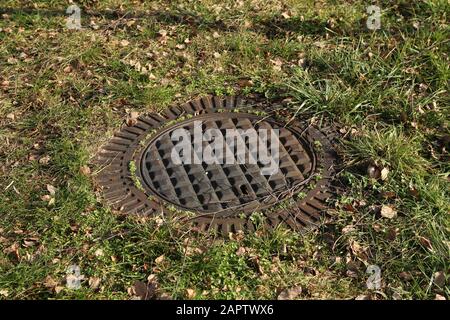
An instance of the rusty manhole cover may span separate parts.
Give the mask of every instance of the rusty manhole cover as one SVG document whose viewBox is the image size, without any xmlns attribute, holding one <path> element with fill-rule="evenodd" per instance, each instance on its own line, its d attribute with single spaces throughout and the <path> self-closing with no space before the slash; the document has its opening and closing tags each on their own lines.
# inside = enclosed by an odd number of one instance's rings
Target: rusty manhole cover
<svg viewBox="0 0 450 320">
<path fill-rule="evenodd" d="M 235 97 L 222 98 L 210 96 L 191 101 L 183 105 L 169 108 L 164 114 L 151 114 L 140 117 L 134 126 L 124 126 L 103 149 L 96 159 L 101 168 L 96 179 L 103 191 L 104 197 L 113 208 L 128 213 L 155 215 L 162 212 L 170 216 L 178 215 L 202 230 L 214 230 L 223 234 L 245 229 L 254 230 L 257 222 L 254 215 L 258 213 L 266 227 L 274 227 L 282 222 L 295 229 L 301 229 L 318 223 L 327 207 L 327 200 L 335 193 L 332 184 L 336 155 L 329 138 L 320 130 L 306 121 L 283 121 L 265 112 L 263 108 L 269 106 Z"/>
</svg>

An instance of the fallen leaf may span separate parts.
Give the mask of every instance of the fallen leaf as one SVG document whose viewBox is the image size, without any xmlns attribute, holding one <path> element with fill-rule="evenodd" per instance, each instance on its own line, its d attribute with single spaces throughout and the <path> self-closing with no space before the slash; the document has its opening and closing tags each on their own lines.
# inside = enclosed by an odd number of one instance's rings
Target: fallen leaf
<svg viewBox="0 0 450 320">
<path fill-rule="evenodd" d="M 1 289 L 0 291 L 0 295 L 6 297 L 10 296 L 9 295 L 9 291 L 6 289 Z"/>
<path fill-rule="evenodd" d="M 361 295 L 357 295 L 359 296 L 355 297 L 355 300 L 371 300 L 370 296 L 369 295 L 365 295 L 363 294 Z"/>
<path fill-rule="evenodd" d="M 434 273 L 434 279 L 433 281 L 435 285 L 442 288 L 445 285 L 446 279 L 445 275 L 443 271 L 439 271 Z"/>
<path fill-rule="evenodd" d="M 149 300 L 156 296 L 156 286 L 153 284 L 145 284 L 144 282 L 140 281 L 136 281 L 133 285 L 132 287 L 128 288 L 128 290 L 127 290 L 130 295 L 138 297 L 142 300 Z"/>
<path fill-rule="evenodd" d="M 346 211 L 351 212 L 355 212 L 356 210 L 352 204 L 347 203 L 343 205 L 343 207 Z"/>
<path fill-rule="evenodd" d="M 381 216 L 386 218 L 391 219 L 395 218 L 397 215 L 397 211 L 391 207 L 387 205 L 383 205 L 381 208 Z"/>
<path fill-rule="evenodd" d="M 342 229 L 342 233 L 345 234 L 352 232 L 355 232 L 356 230 L 355 226 L 353 225 L 348 225 L 346 226 Z"/>
<path fill-rule="evenodd" d="M 18 59 L 14 58 L 15 57 L 11 57 L 7 59 L 7 62 L 10 64 L 14 64 L 18 62 Z"/>
<path fill-rule="evenodd" d="M 129 114 L 129 115 L 126 120 L 126 124 L 129 126 L 133 126 L 137 124 L 138 120 L 137 120 L 139 116 L 139 113 L 135 111 L 131 111 Z"/>
<path fill-rule="evenodd" d="M 30 247 L 34 246 L 38 244 L 38 238 L 28 238 L 23 240 L 23 246 L 27 248 Z"/>
<path fill-rule="evenodd" d="M 363 261 L 367 261 L 368 258 L 367 249 L 362 246 L 356 241 L 352 241 L 350 244 L 350 247 L 354 255 Z"/>
<path fill-rule="evenodd" d="M 150 274 L 147 279 L 148 283 L 153 282 L 157 282 L 157 275 L 155 274 Z"/>
<path fill-rule="evenodd" d="M 254 83 L 253 82 L 252 80 L 248 79 L 241 79 L 237 81 L 238 84 L 240 88 L 252 87 Z"/>
<path fill-rule="evenodd" d="M 99 288 L 101 281 L 102 280 L 98 277 L 90 277 L 88 282 L 89 286 L 92 290 L 95 290 Z"/>
<path fill-rule="evenodd" d="M 103 250 L 99 248 L 100 249 L 97 249 L 94 253 L 95 256 L 98 257 L 103 256 L 104 254 Z"/>
<path fill-rule="evenodd" d="M 65 289 L 64 288 L 63 286 L 56 286 L 54 289 L 55 293 L 58 294 Z"/>
<path fill-rule="evenodd" d="M 90 175 L 91 171 L 89 167 L 90 166 L 85 165 L 80 168 L 80 172 L 81 174 L 86 176 Z"/>
<path fill-rule="evenodd" d="M 239 256 L 241 256 L 245 254 L 246 253 L 246 249 L 243 247 L 239 247 L 237 251 L 236 250 L 236 255 Z"/>
<path fill-rule="evenodd" d="M 160 264 L 164 261 L 165 257 L 166 256 L 163 255 L 159 256 L 159 257 L 155 259 L 155 263 L 158 264 Z"/>
<path fill-rule="evenodd" d="M 164 293 L 159 294 L 159 295 L 158 299 L 161 300 L 173 300 L 172 296 L 169 295 L 169 294 L 162 292 Z"/>
<path fill-rule="evenodd" d="M 399 233 L 399 228 L 389 228 L 386 234 L 386 238 L 390 241 L 394 241 L 397 237 L 397 236 Z"/>
<path fill-rule="evenodd" d="M 48 164 L 51 158 L 49 158 L 51 157 L 47 155 L 42 157 L 38 160 L 39 163 L 44 165 Z"/>
<path fill-rule="evenodd" d="M 43 195 L 41 198 L 41 200 L 48 202 L 53 198 L 49 195 Z"/>
<path fill-rule="evenodd" d="M 433 251 L 433 248 L 430 240 L 422 236 L 418 236 L 419 241 L 422 245 L 423 246 L 430 250 L 431 251 Z"/>
<path fill-rule="evenodd" d="M 378 166 L 374 165 L 369 165 L 367 169 L 367 173 L 370 178 L 379 179 L 381 176 L 381 172 Z"/>
<path fill-rule="evenodd" d="M 281 14 L 284 19 L 289 19 L 291 17 L 289 13 L 288 12 L 284 12 Z"/>
<path fill-rule="evenodd" d="M 399 277 L 403 280 L 406 281 L 410 281 L 414 278 L 413 277 L 410 272 L 402 271 L 404 272 L 399 273 Z"/>
<path fill-rule="evenodd" d="M 54 288 L 58 285 L 58 282 L 51 277 L 52 276 L 47 276 L 44 282 L 44 285 L 45 287 L 53 289 Z"/>
<path fill-rule="evenodd" d="M 125 47 L 129 45 L 129 41 L 128 41 L 124 39 L 125 40 L 121 40 L 120 43 L 120 45 L 123 47 Z"/>
<path fill-rule="evenodd" d="M 417 189 L 413 187 L 410 187 L 409 192 L 413 197 L 418 198 L 419 194 Z"/>
<path fill-rule="evenodd" d="M 195 290 L 191 289 L 186 289 L 186 295 L 188 299 L 193 299 L 195 296 L 196 295 Z"/>
<path fill-rule="evenodd" d="M 385 167 L 385 169 L 384 167 L 381 171 L 381 180 L 385 181 L 387 178 L 389 173 L 389 169 Z"/>
<path fill-rule="evenodd" d="M 282 69 L 283 61 L 281 59 L 277 58 L 272 60 L 269 61 L 271 61 L 273 65 L 273 69 L 277 71 L 281 71 Z"/>
<path fill-rule="evenodd" d="M 446 298 L 444 296 L 437 294 L 436 293 L 434 301 L 435 300 L 446 300 Z"/>
<path fill-rule="evenodd" d="M 278 296 L 277 300 L 293 300 L 295 299 L 301 294 L 302 290 L 301 286 L 297 286 L 292 288 L 283 290 Z"/>
<path fill-rule="evenodd" d="M 212 38 L 219 38 L 220 36 L 218 32 L 216 31 L 215 31 L 212 36 L 214 37 Z"/>
<path fill-rule="evenodd" d="M 68 73 L 72 72 L 72 68 L 69 64 L 68 66 L 67 66 L 62 70 L 66 73 Z"/>
<path fill-rule="evenodd" d="M 387 192 L 383 192 L 382 195 L 383 197 L 387 199 L 391 199 L 396 197 L 396 193 L 391 191 L 385 191 Z"/>
<path fill-rule="evenodd" d="M 14 113 L 10 113 L 5 116 L 9 119 L 14 121 L 15 119 L 15 114 Z"/>
<path fill-rule="evenodd" d="M 46 187 L 48 191 L 51 196 L 54 196 L 56 192 L 56 188 L 53 186 L 49 184 L 47 184 Z"/>
</svg>

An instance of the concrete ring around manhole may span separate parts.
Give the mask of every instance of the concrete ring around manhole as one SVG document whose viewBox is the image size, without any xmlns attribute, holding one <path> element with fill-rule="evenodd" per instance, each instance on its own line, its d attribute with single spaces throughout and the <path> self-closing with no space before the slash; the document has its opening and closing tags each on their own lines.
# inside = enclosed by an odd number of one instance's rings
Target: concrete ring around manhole
<svg viewBox="0 0 450 320">
<path fill-rule="evenodd" d="M 186 220 L 197 230 L 212 231 L 225 235 L 239 231 L 254 231 L 259 224 L 270 229 L 282 223 L 298 231 L 317 225 L 325 215 L 329 205 L 327 201 L 337 193 L 333 183 L 338 158 L 332 142 L 334 137 L 330 128 L 318 128 L 306 120 L 293 120 L 285 121 L 274 112 L 269 112 L 271 105 L 257 100 L 240 97 L 228 97 L 206 96 L 167 109 L 161 114 L 148 114 L 140 116 L 133 126 L 124 125 L 95 157 L 95 164 L 100 168 L 95 178 L 107 203 L 114 209 L 125 213 L 149 216 L 162 214 Z"/>
</svg>

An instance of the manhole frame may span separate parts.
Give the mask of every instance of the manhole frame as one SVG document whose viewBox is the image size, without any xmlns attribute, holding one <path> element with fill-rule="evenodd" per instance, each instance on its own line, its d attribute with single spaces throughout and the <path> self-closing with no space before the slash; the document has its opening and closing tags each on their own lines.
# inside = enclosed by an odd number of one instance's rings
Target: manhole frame
<svg viewBox="0 0 450 320">
<path fill-rule="evenodd" d="M 126 214 L 134 214 L 148 216 L 158 215 L 162 213 L 170 217 L 181 214 L 174 204 L 163 202 L 153 195 L 148 195 L 142 186 L 143 182 L 139 174 L 141 157 L 152 140 L 188 118 L 192 118 L 199 115 L 227 112 L 236 112 L 258 115 L 262 112 L 273 112 L 274 105 L 262 99 L 252 99 L 236 96 L 221 97 L 213 96 L 207 96 L 194 99 L 183 104 L 169 107 L 160 113 L 150 113 L 139 116 L 137 123 L 132 126 L 123 125 L 120 131 L 116 132 L 113 137 L 101 150 L 95 158 L 95 164 L 101 167 L 94 180 L 102 190 L 102 196 L 112 208 Z M 290 203 L 290 208 L 285 208 L 281 205 L 272 210 L 267 210 L 263 212 L 265 219 L 264 227 L 272 228 L 283 223 L 295 230 L 301 231 L 317 226 L 326 215 L 325 210 L 329 208 L 327 200 L 334 197 L 337 191 L 333 181 L 336 171 L 336 164 L 338 157 L 333 146 L 333 140 L 336 136 L 336 132 L 330 127 L 318 129 L 309 122 L 290 119 L 288 124 L 291 130 L 301 132 L 301 136 L 309 143 L 320 144 L 320 148 L 314 145 L 311 146 L 316 157 L 316 165 L 322 167 L 321 177 L 315 181 L 315 186 L 306 192 L 306 196 L 299 199 L 290 198 L 283 201 Z M 229 232 L 236 232 L 240 230 L 253 232 L 256 228 L 256 224 L 249 213 L 236 212 L 235 216 L 217 217 L 212 213 L 193 215 L 185 211 L 185 219 L 191 223 L 195 229 L 203 231 L 212 230 L 227 236 Z M 281 121 L 275 117 L 269 117 L 270 121 L 282 125 Z M 136 172 L 132 173 L 129 166 L 134 161 Z"/>
</svg>

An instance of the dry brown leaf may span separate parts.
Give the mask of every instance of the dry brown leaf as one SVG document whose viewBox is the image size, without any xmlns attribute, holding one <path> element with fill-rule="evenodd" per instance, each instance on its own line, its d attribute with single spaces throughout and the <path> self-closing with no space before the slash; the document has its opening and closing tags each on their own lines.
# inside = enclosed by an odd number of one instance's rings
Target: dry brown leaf
<svg viewBox="0 0 450 320">
<path fill-rule="evenodd" d="M 89 286 L 92 290 L 97 290 L 99 288 L 101 281 L 102 280 L 98 277 L 90 277 L 88 282 Z"/>
<path fill-rule="evenodd" d="M 129 41 L 128 41 L 124 39 L 125 40 L 121 40 L 120 43 L 120 45 L 123 47 L 125 47 L 129 45 Z"/>
<path fill-rule="evenodd" d="M 241 256 L 245 255 L 246 251 L 246 248 L 242 247 L 239 247 L 237 251 L 236 250 L 236 254 L 237 256 Z"/>
<path fill-rule="evenodd" d="M 156 293 L 156 285 L 152 283 L 148 284 L 143 283 L 145 282 L 139 281 L 137 281 L 127 290 L 130 295 L 135 296 L 142 300 L 149 300 L 155 297 Z"/>
<path fill-rule="evenodd" d="M 51 157 L 47 155 L 42 157 L 38 160 L 39 163 L 44 165 L 48 164 L 51 158 L 49 158 Z"/>
<path fill-rule="evenodd" d="M 378 166 L 374 165 L 369 165 L 367 169 L 367 173 L 370 178 L 379 179 L 381 176 L 381 171 Z"/>
<path fill-rule="evenodd" d="M 390 206 L 386 205 L 383 205 L 381 208 L 381 216 L 389 219 L 393 219 L 393 218 L 397 217 L 397 211 Z"/>
<path fill-rule="evenodd" d="M 422 236 L 418 236 L 418 238 L 421 244 L 425 247 L 431 251 L 433 251 L 433 248 L 430 240 Z"/>
<path fill-rule="evenodd" d="M 0 296 L 8 297 L 9 295 L 9 291 L 6 289 L 1 289 L 0 292 Z"/>
<path fill-rule="evenodd" d="M 407 281 L 411 281 L 413 278 L 410 272 L 402 271 L 404 272 L 399 273 L 399 276 L 402 280 Z"/>
<path fill-rule="evenodd" d="M 147 279 L 148 283 L 153 282 L 157 282 L 157 275 L 155 274 L 150 274 Z"/>
<path fill-rule="evenodd" d="M 394 241 L 397 237 L 399 233 L 399 228 L 389 228 L 387 231 L 386 236 L 387 240 L 392 241 Z"/>
<path fill-rule="evenodd" d="M 53 289 L 54 288 L 58 285 L 58 282 L 50 276 L 47 276 L 43 284 L 44 284 L 45 287 Z"/>
<path fill-rule="evenodd" d="M 19 60 L 13 57 L 11 57 L 7 59 L 7 62 L 10 64 L 16 64 L 18 61 Z"/>
<path fill-rule="evenodd" d="M 435 285 L 442 288 L 445 285 L 446 279 L 445 275 L 443 271 L 439 271 L 434 273 L 434 279 L 433 281 Z"/>
<path fill-rule="evenodd" d="M 284 19 L 289 19 L 291 17 L 289 13 L 290 12 L 285 11 L 287 12 L 284 12 L 281 14 Z"/>
<path fill-rule="evenodd" d="M 137 124 L 138 120 L 137 120 L 139 116 L 139 113 L 135 111 L 131 111 L 128 116 L 126 120 L 126 124 L 129 126 L 133 126 Z"/>
<path fill-rule="evenodd" d="M 354 255 L 363 261 L 367 261 L 368 258 L 367 249 L 362 246 L 356 241 L 352 241 L 350 244 L 350 247 Z"/>
<path fill-rule="evenodd" d="M 80 168 L 80 173 L 83 175 L 87 176 L 90 175 L 91 171 L 89 167 L 90 166 L 84 165 Z"/>
<path fill-rule="evenodd" d="M 34 246 L 38 244 L 38 240 L 40 239 L 37 238 L 27 238 L 23 240 L 23 246 L 27 248 L 30 247 Z"/>
<path fill-rule="evenodd" d="M 356 230 L 355 226 L 353 225 L 349 225 L 345 226 L 342 230 L 342 233 L 345 234 L 352 233 L 350 232 L 355 232 Z"/>
<path fill-rule="evenodd" d="M 64 288 L 63 286 L 56 286 L 54 289 L 55 293 L 58 294 L 65 289 Z"/>
<path fill-rule="evenodd" d="M 278 296 L 277 300 L 293 300 L 297 298 L 302 292 L 302 290 L 301 286 L 295 286 L 295 287 L 288 289 L 283 290 Z"/>
<path fill-rule="evenodd" d="M 253 81 L 250 79 L 241 79 L 237 81 L 238 85 L 242 88 L 251 87 L 254 85 Z"/>
<path fill-rule="evenodd" d="M 381 171 L 381 180 L 385 181 L 387 178 L 389 173 L 389 169 L 385 167 L 385 169 L 384 167 Z"/>
<path fill-rule="evenodd" d="M 192 299 L 194 298 L 196 294 L 195 290 L 191 289 L 186 289 L 186 295 L 188 299 Z"/>
<path fill-rule="evenodd" d="M 54 196 L 56 192 L 56 188 L 53 186 L 49 184 L 47 184 L 46 187 L 48 191 L 51 196 Z"/>
<path fill-rule="evenodd" d="M 160 264 L 164 261 L 165 257 L 166 256 L 162 255 L 160 256 L 155 259 L 155 262 L 156 264 Z"/>
</svg>

